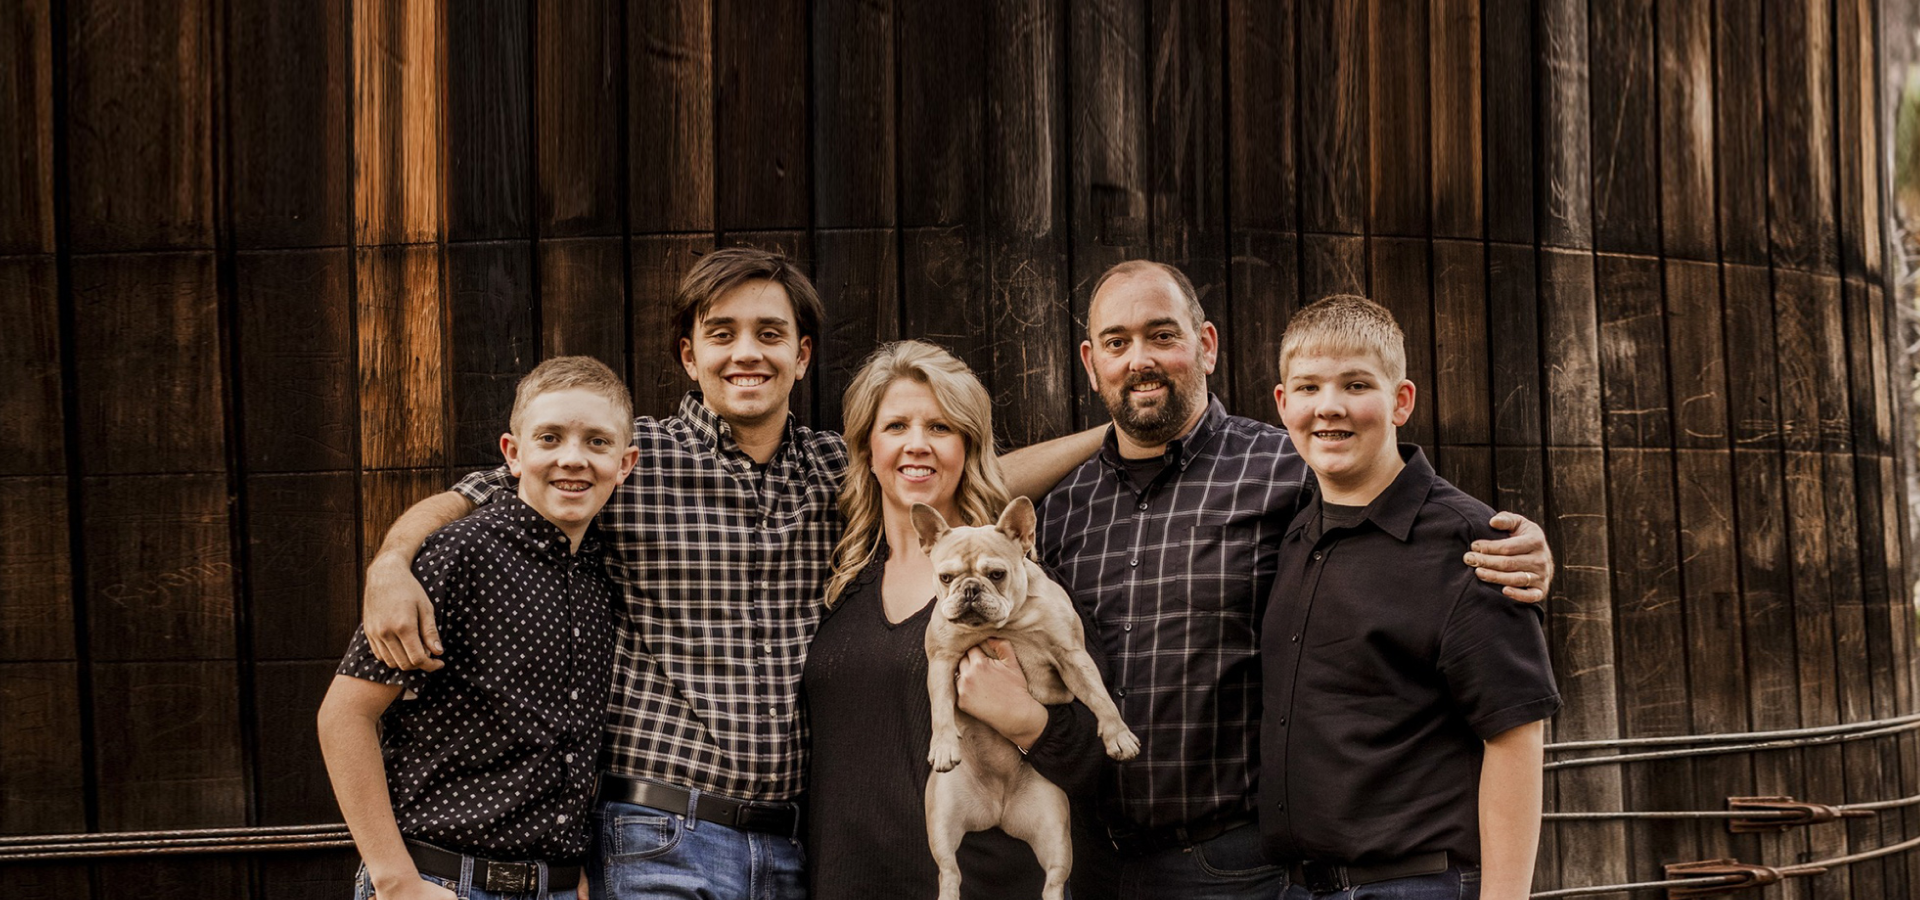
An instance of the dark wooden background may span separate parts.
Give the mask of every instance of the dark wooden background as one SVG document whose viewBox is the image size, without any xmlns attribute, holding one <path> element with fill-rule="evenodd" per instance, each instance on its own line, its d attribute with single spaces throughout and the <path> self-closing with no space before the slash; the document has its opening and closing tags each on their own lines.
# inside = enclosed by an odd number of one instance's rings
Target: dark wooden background
<svg viewBox="0 0 1920 900">
<path fill-rule="evenodd" d="M 798 405 L 802 418 L 832 428 L 848 372 L 879 339 L 928 336 L 961 352 L 995 391 L 1002 437 L 1014 445 L 1098 421 L 1075 351 L 1090 278 L 1120 259 L 1149 256 L 1184 267 L 1225 337 L 1214 388 L 1236 412 L 1272 420 L 1273 351 L 1290 310 L 1330 291 L 1366 291 L 1401 316 L 1422 401 L 1407 431 L 1468 491 L 1548 524 L 1562 567 L 1549 625 L 1566 701 L 1554 740 L 1785 728 L 1888 717 L 1917 710 L 1890 396 L 1876 10 L 1873 0 L 508 0 L 9 0 L 0 14 L 0 490 L 0 834 L 337 822 L 312 735 L 312 712 L 352 626 L 365 551 L 401 507 L 492 461 L 515 378 L 549 353 L 594 353 L 629 374 L 642 412 L 664 415 L 685 387 L 662 310 L 674 282 L 703 249 L 735 242 L 786 248 L 813 272 L 833 317 Z M 1549 779 L 1550 809 L 1719 809 L 1728 795 L 1779 792 L 1830 803 L 1920 792 L 1912 734 L 1828 747 L 1566 772 Z M 1767 837 L 1728 837 L 1717 824 L 1567 824 L 1547 830 L 1540 887 L 1654 879 L 1662 862 L 1726 855 L 1779 865 L 1881 846 L 1920 832 L 1920 816 L 1898 813 Z M 15 897 L 342 897 L 352 855 L 332 852 L 3 867 L 0 880 Z M 1765 897 L 1909 897 L 1920 879 L 1905 856 L 1767 890 Z"/>
</svg>

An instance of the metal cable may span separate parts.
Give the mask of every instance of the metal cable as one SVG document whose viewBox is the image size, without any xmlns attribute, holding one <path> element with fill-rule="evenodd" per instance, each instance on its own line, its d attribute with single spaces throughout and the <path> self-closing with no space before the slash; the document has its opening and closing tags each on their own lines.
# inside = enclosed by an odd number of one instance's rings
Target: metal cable
<svg viewBox="0 0 1920 900">
<path fill-rule="evenodd" d="M 1600 821 L 1624 819 L 1674 820 L 1724 819 L 1748 819 L 1753 820 L 1802 818 L 1804 813 L 1787 810 L 1750 809 L 1746 810 L 1561 812 L 1547 812 L 1542 815 L 1544 821 Z M 1832 805 L 1835 810 L 1878 811 L 1910 807 L 1920 805 L 1920 794 L 1898 799 Z"/>
<path fill-rule="evenodd" d="M 1548 762 L 1543 768 L 1548 771 L 1576 767 L 1736 753 L 1834 744 L 1897 734 L 1920 729 L 1920 719 L 1894 726 L 1870 731 L 1850 733 L 1831 733 L 1822 736 L 1744 744 L 1588 757 Z"/>
<path fill-rule="evenodd" d="M 1666 880 L 1661 881 L 1568 888 L 1530 894 L 1531 900 L 1548 900 L 1552 898 L 1577 897 L 1619 892 L 1630 892 L 1652 890 L 1665 890 L 1678 887 L 1705 887 L 1735 884 L 1745 880 L 1738 876 L 1712 876 L 1712 877 Z"/>
<path fill-rule="evenodd" d="M 1916 722 L 1920 722 L 1920 713 L 1893 718 L 1795 729 L 1753 732 L 1609 739 L 1552 743 L 1544 745 L 1547 753 L 1595 749 L 1608 749 L 1628 747 L 1676 745 L 1751 740 L 1766 740 L 1842 733 Z"/>
</svg>

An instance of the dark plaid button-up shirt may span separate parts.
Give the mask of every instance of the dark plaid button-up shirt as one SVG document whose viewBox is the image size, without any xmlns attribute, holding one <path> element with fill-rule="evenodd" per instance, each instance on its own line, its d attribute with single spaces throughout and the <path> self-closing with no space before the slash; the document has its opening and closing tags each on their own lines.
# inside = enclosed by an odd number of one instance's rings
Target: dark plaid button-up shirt
<svg viewBox="0 0 1920 900">
<path fill-rule="evenodd" d="M 606 537 L 609 575 L 624 592 L 603 758 L 615 774 L 648 777 L 743 799 L 792 801 L 803 789 L 807 735 L 799 693 L 806 648 L 823 613 L 822 592 L 842 525 L 836 503 L 847 455 L 840 436 L 788 424 L 785 439 L 767 464 L 755 464 L 734 442 L 730 426 L 693 394 L 684 397 L 677 417 L 635 421 L 639 463 L 596 520 Z M 478 504 L 511 493 L 512 480 L 503 468 L 467 477 L 454 488 Z"/>
<path fill-rule="evenodd" d="M 1200 824 L 1248 815 L 1254 809 L 1261 693 L 1257 635 L 1262 609 L 1276 574 L 1279 545 L 1300 501 L 1308 472 L 1282 429 L 1228 414 L 1215 398 L 1198 425 L 1167 448 L 1167 466 L 1144 490 L 1137 489 L 1110 431 L 1103 451 L 1071 473 L 1040 504 L 1040 537 L 1045 561 L 1061 574 L 1076 601 L 1089 605 L 1112 672 L 1108 684 L 1124 718 L 1143 742 L 1139 758 L 1115 767 L 1118 808 L 1134 828 Z"/>
<path fill-rule="evenodd" d="M 373 656 L 363 631 L 357 631 L 337 673 L 412 690 L 382 715 L 382 746 L 395 818 L 403 834 L 451 849 L 498 859 L 572 860 L 586 856 L 590 841 L 587 815 L 593 798 L 595 753 L 603 731 L 613 648 L 613 590 L 602 570 L 597 532 L 590 531 L 575 554 L 560 529 L 516 497 L 511 497 L 436 531 L 424 544 L 412 567 L 435 606 L 446 648 L 446 667 L 434 673 L 392 670 Z"/>
</svg>

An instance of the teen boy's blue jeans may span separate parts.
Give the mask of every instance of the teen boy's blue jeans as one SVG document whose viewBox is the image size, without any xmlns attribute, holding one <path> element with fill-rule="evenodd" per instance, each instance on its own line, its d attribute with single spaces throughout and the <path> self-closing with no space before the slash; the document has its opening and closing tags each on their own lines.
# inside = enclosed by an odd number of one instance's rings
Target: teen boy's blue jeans
<svg viewBox="0 0 1920 900">
<path fill-rule="evenodd" d="M 667 811 L 615 801 L 601 801 L 597 811 L 597 843 L 589 874 L 591 900 L 806 900 L 804 851 L 796 837 L 745 831 Z"/>
<path fill-rule="evenodd" d="M 461 900 L 579 900 L 576 889 L 578 884 L 554 885 L 544 894 L 535 892 L 513 893 L 500 893 L 472 887 L 470 874 L 456 881 L 422 873 L 421 879 L 451 890 Z M 355 878 L 355 900 L 377 900 L 366 868 L 362 864 Z"/>
<path fill-rule="evenodd" d="M 1480 870 L 1476 867 L 1455 865 L 1442 873 L 1393 879 L 1356 886 L 1342 890 L 1316 893 L 1299 884 L 1289 885 L 1280 900 L 1478 900 L 1480 892 Z"/>
</svg>

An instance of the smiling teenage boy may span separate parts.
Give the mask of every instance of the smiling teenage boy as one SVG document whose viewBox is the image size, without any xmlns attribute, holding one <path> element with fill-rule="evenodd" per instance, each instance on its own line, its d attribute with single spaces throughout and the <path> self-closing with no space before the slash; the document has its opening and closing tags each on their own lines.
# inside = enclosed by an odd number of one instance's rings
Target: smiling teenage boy
<svg viewBox="0 0 1920 900">
<path fill-rule="evenodd" d="M 357 633 L 319 712 L 319 739 L 340 805 L 363 860 L 357 897 L 418 898 L 573 897 L 592 838 L 588 822 L 613 654 L 612 588 L 602 568 L 592 520 L 633 466 L 639 451 L 630 445 L 631 402 L 620 378 L 597 360 L 576 356 L 547 360 L 520 382 L 501 450 L 519 483 L 515 496 L 442 528 L 429 538 L 411 567 L 439 612 L 446 647 L 445 666 L 434 673 L 398 671 L 377 661 L 363 632 Z"/>
<path fill-rule="evenodd" d="M 1513 603 L 1458 564 L 1472 542 L 1497 536 L 1486 524 L 1493 511 L 1437 476 L 1418 447 L 1395 440 L 1414 407 L 1416 386 L 1405 378 L 1404 336 L 1386 309 L 1361 297 L 1340 294 L 1315 303 L 1294 316 L 1282 341 L 1276 403 L 1294 444 L 1318 487 L 1282 538 L 1280 568 L 1262 625 L 1263 702 L 1259 820 L 1268 856 L 1291 869 L 1284 900 L 1310 900 L 1367 883 L 1405 900 L 1472 898 L 1518 900 L 1528 895 L 1540 820 L 1543 721 L 1560 707 L 1536 606 Z"/>
</svg>

